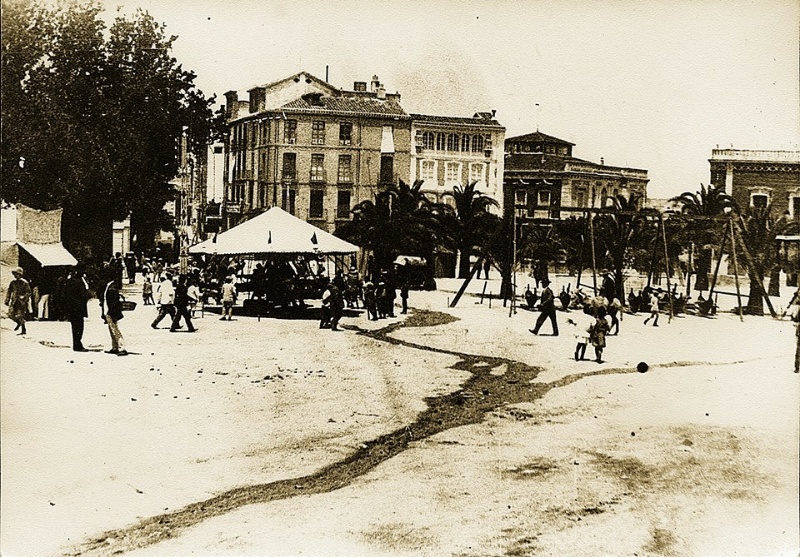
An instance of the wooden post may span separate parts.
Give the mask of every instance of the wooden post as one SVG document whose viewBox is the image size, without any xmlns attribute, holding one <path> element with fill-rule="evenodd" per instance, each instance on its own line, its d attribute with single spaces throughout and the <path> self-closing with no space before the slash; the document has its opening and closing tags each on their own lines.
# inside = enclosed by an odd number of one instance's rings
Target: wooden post
<svg viewBox="0 0 800 557">
<path fill-rule="evenodd" d="M 576 291 L 581 287 L 580 283 L 581 277 L 583 270 L 583 256 L 586 240 L 586 236 L 589 230 L 589 225 L 590 211 L 584 212 L 586 220 L 586 224 L 579 253 L 579 265 L 577 274 L 576 287 Z"/>
<path fill-rule="evenodd" d="M 674 314 L 672 294 L 670 283 L 670 275 L 668 251 L 665 227 L 662 216 L 660 214 L 659 218 L 663 241 L 665 260 L 665 268 L 666 282 L 670 311 L 668 321 L 669 324 Z"/>
<path fill-rule="evenodd" d="M 733 219 L 729 220 L 732 249 L 732 257 L 734 268 L 734 274 L 737 297 L 737 302 L 739 306 L 739 313 L 740 321 L 743 322 L 743 311 L 738 275 L 738 268 L 736 251 L 735 232 L 733 221 Z"/>
<path fill-rule="evenodd" d="M 718 257 L 714 272 L 712 276 L 712 280 L 709 291 L 709 299 L 712 297 L 718 276 L 718 274 L 723 255 L 725 242 L 727 241 L 729 230 L 728 226 L 725 226 L 722 240 L 720 244 L 719 257 Z"/>
<path fill-rule="evenodd" d="M 453 300 L 449 305 L 449 307 L 455 307 L 466 289 L 468 285 L 480 266 L 483 258 L 479 257 L 472 269 L 469 276 L 465 279 L 462 285 Z"/>
<path fill-rule="evenodd" d="M 593 222 L 594 214 L 590 215 L 589 225 L 591 246 L 592 263 L 593 283 L 593 293 L 596 297 L 597 293 L 596 256 L 595 250 L 594 235 L 594 231 Z"/>
<path fill-rule="evenodd" d="M 658 246 L 662 222 L 661 218 L 659 218 L 657 229 L 657 234 L 654 242 L 650 268 L 648 273 L 647 286 L 650 288 L 654 272 L 654 269 L 656 265 Z"/>
<path fill-rule="evenodd" d="M 763 298 L 767 305 L 771 315 L 774 319 L 778 317 L 769 297 L 766 289 L 765 289 L 761 281 L 757 276 L 756 285 L 761 291 Z M 747 264 L 753 271 L 751 275 L 757 275 L 755 265 L 751 255 L 744 241 L 740 234 L 739 241 Z M 733 233 L 733 220 L 731 220 L 732 231 Z M 741 229 L 738 222 L 737 226 L 741 232 Z M 743 217 L 739 217 L 741 222 Z"/>
</svg>

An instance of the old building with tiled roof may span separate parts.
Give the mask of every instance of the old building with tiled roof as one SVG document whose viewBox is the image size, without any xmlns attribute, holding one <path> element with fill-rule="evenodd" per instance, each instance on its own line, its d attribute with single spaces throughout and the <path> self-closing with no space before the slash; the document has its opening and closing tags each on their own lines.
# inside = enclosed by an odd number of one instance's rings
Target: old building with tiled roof
<svg viewBox="0 0 800 557">
<path fill-rule="evenodd" d="M 375 75 L 368 90 L 366 82 L 355 82 L 352 91 L 338 88 L 306 72 L 300 72 L 292 76 L 248 89 L 248 100 L 240 100 L 237 91 L 226 92 L 226 116 L 228 131 L 225 143 L 225 171 L 226 195 L 224 210 L 226 227 L 233 225 L 250 213 L 277 206 L 326 230 L 333 231 L 338 222 L 351 219 L 351 208 L 362 200 L 373 199 L 381 185 L 409 179 L 411 140 L 411 118 L 400 105 L 400 94 L 388 93 Z"/>
<path fill-rule="evenodd" d="M 640 204 L 646 202 L 648 178 L 646 170 L 606 165 L 602 158 L 599 164 L 573 157 L 573 143 L 537 131 L 528 134 L 507 138 L 505 144 L 504 195 L 507 210 L 515 208 L 518 217 L 524 219 L 555 219 L 580 214 L 587 209 L 603 207 L 608 203 L 610 197 L 620 194 L 627 196 L 633 193 L 639 194 Z"/>
<path fill-rule="evenodd" d="M 495 112 L 477 112 L 471 117 L 457 117 L 411 114 L 412 122 L 411 131 L 415 141 L 411 156 L 411 180 L 423 180 L 422 191 L 437 201 L 449 203 L 454 186 L 476 182 L 479 191 L 495 199 L 503 207 L 503 171 L 504 165 L 503 148 L 505 129 L 495 118 Z"/>
</svg>

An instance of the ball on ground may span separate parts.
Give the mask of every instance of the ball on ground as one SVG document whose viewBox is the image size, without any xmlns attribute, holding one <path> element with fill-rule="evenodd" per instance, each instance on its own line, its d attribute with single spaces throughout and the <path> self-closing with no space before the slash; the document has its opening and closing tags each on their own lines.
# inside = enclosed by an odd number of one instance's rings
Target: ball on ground
<svg viewBox="0 0 800 557">
<path fill-rule="evenodd" d="M 639 362 L 636 368 L 639 373 L 643 373 L 647 372 L 649 368 L 648 364 L 644 362 Z"/>
</svg>

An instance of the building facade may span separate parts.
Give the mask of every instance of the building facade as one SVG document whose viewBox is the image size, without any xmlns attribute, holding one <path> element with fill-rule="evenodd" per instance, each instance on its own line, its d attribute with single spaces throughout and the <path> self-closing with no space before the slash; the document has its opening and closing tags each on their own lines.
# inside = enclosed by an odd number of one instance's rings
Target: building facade
<svg viewBox="0 0 800 557">
<path fill-rule="evenodd" d="M 501 206 L 502 212 L 504 159 L 503 152 L 505 128 L 496 121 L 493 112 L 478 112 L 471 118 L 467 118 L 411 114 L 411 132 L 414 139 L 414 147 L 412 151 L 410 177 L 412 181 L 423 180 L 421 191 L 437 202 L 450 202 L 453 186 L 475 182 L 479 191 L 495 199 Z"/>
<path fill-rule="evenodd" d="M 327 231 L 333 231 L 338 223 L 351 219 L 351 209 L 360 201 L 373 199 L 380 188 L 401 180 L 408 181 L 411 164 L 411 118 L 400 105 L 400 95 L 387 93 L 377 77 L 373 77 L 368 91 L 367 82 L 355 82 L 352 91 L 337 88 L 304 71 L 282 80 L 252 88 L 246 101 L 240 100 L 237 91 L 226 92 L 226 116 L 228 127 L 225 143 L 225 198 L 222 209 L 224 228 L 229 228 L 251 213 L 277 206 Z"/>
<path fill-rule="evenodd" d="M 647 201 L 647 170 L 605 165 L 603 159 L 599 164 L 573 157 L 572 151 L 575 144 L 538 132 L 505 139 L 504 195 L 507 206 L 516 208 L 517 216 L 524 219 L 557 219 L 580 214 L 584 209 L 605 207 L 612 196 L 638 194 L 640 207 Z"/>
<path fill-rule="evenodd" d="M 779 215 L 788 212 L 793 219 L 800 219 L 800 151 L 780 151 L 721 149 L 713 149 L 710 160 L 710 182 L 716 186 L 724 186 L 726 193 L 732 196 L 740 207 L 756 206 L 761 207 L 771 206 L 775 214 Z"/>
</svg>

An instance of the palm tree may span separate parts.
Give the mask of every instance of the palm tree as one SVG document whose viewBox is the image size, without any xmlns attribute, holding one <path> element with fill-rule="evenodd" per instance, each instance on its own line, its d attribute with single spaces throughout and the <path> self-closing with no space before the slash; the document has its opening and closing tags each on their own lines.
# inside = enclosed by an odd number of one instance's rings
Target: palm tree
<svg viewBox="0 0 800 557">
<path fill-rule="evenodd" d="M 627 197 L 620 195 L 610 197 L 610 203 L 606 205 L 607 211 L 602 213 L 598 216 L 594 227 L 597 240 L 602 250 L 601 262 L 613 270 L 617 291 L 617 298 L 624 301 L 624 270 L 632 264 L 632 250 L 639 248 L 652 236 L 648 216 L 654 216 L 655 211 L 651 209 L 639 209 L 640 194 L 632 193 Z"/>
<path fill-rule="evenodd" d="M 697 192 L 684 192 L 678 196 L 671 198 L 671 201 L 681 204 L 681 213 L 692 217 L 705 217 L 689 219 L 684 231 L 683 239 L 686 244 L 693 242 L 700 245 L 700 249 L 696 267 L 696 289 L 702 291 L 709 288 L 708 275 L 711 269 L 711 249 L 719 249 L 722 226 L 713 220 L 737 208 L 735 202 L 731 196 L 725 192 L 724 187 L 711 185 L 707 187 L 701 184 L 701 189 Z"/>
<path fill-rule="evenodd" d="M 746 312 L 753 315 L 763 315 L 763 297 L 765 293 L 762 289 L 764 278 L 769 271 L 771 291 L 773 282 L 778 283 L 780 271 L 780 260 L 776 244 L 776 236 L 780 234 L 794 234 L 799 230 L 798 223 L 782 217 L 775 217 L 769 207 L 749 207 L 739 219 L 741 233 L 739 240 L 747 249 L 751 261 L 745 261 L 750 284 Z"/>
<path fill-rule="evenodd" d="M 434 253 L 438 246 L 447 241 L 443 220 L 446 212 L 440 205 L 432 202 L 420 191 L 422 181 L 417 181 L 411 186 L 402 181 L 389 187 L 375 195 L 375 200 L 365 200 L 359 203 L 352 209 L 353 219 L 337 228 L 336 235 L 354 243 L 373 253 L 377 268 L 389 268 L 396 257 L 401 254 L 425 257 L 429 265 L 429 272 L 432 276 Z"/>
<path fill-rule="evenodd" d="M 459 185 L 453 186 L 452 196 L 455 207 L 455 215 L 452 221 L 453 231 L 452 235 L 455 242 L 455 247 L 459 250 L 460 256 L 459 270 L 458 274 L 459 278 L 467 278 L 470 273 L 470 256 L 476 253 L 476 248 L 480 249 L 489 234 L 497 228 L 499 217 L 489 212 L 489 208 L 499 206 L 498 201 L 476 189 L 477 182 L 472 182 L 463 187 Z"/>
</svg>

